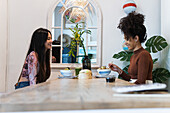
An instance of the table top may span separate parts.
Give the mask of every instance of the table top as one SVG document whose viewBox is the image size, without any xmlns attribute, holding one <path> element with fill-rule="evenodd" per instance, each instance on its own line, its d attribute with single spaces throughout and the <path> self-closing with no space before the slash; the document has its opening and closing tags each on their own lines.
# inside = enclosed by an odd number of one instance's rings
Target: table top
<svg viewBox="0 0 170 113">
<path fill-rule="evenodd" d="M 169 94 L 163 95 L 165 94 L 159 95 L 138 95 L 128 95 L 116 94 L 112 89 L 113 87 L 129 85 L 134 85 L 126 81 L 118 79 L 116 79 L 116 81 L 112 83 L 107 83 L 105 79 L 106 78 L 101 78 L 93 79 L 95 78 L 91 79 L 84 80 L 74 79 L 57 79 L 49 81 L 44 83 L 38 84 L 34 86 L 30 86 L 25 88 L 19 89 L 11 93 L 6 94 L 0 96 L 0 112 L 9 111 L 30 111 L 63 110 L 71 110 L 94 109 L 98 109 L 131 108 L 151 108 L 170 107 L 170 96 Z"/>
</svg>

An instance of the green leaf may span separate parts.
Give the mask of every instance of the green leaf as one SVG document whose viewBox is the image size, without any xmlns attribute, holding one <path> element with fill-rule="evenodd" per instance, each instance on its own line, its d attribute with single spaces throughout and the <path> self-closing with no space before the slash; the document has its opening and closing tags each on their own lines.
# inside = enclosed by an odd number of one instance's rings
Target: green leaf
<svg viewBox="0 0 170 113">
<path fill-rule="evenodd" d="M 128 65 L 124 67 L 123 70 L 127 75 L 128 73 L 128 69 L 130 65 Z"/>
<path fill-rule="evenodd" d="M 72 51 L 72 55 L 75 59 L 75 56 L 73 52 Z"/>
<path fill-rule="evenodd" d="M 78 23 L 77 23 L 75 28 L 79 29 L 78 28 Z"/>
<path fill-rule="evenodd" d="M 167 69 L 163 68 L 159 68 L 155 69 L 152 73 L 153 78 L 153 82 L 156 82 L 163 83 L 170 77 L 170 73 Z"/>
<path fill-rule="evenodd" d="M 86 33 L 91 34 L 91 30 L 86 30 L 85 29 Z"/>
<path fill-rule="evenodd" d="M 70 28 L 69 28 L 73 33 L 74 34 L 76 33 Z"/>
<path fill-rule="evenodd" d="M 75 23 L 75 19 L 70 19 L 70 22 Z"/>
<path fill-rule="evenodd" d="M 158 59 L 158 58 L 154 59 L 153 58 L 153 63 L 154 65 L 156 61 L 157 63 Z"/>
<path fill-rule="evenodd" d="M 155 53 L 162 50 L 168 46 L 168 44 L 165 39 L 161 36 L 154 36 L 149 39 L 147 41 L 145 45 L 146 46 L 146 50 L 151 53 L 151 52 Z"/>
<path fill-rule="evenodd" d="M 78 29 L 74 28 L 76 34 L 77 31 L 77 30 Z"/>
<path fill-rule="evenodd" d="M 127 66 L 123 68 L 123 71 L 128 74 L 128 70 L 129 66 L 128 64 Z M 124 80 L 121 76 L 118 76 L 118 78 Z"/>
<path fill-rule="evenodd" d="M 130 61 L 130 59 L 133 54 L 133 52 L 122 51 L 117 54 L 115 54 L 114 53 L 113 58 L 120 59 L 120 61 Z"/>
<path fill-rule="evenodd" d="M 151 52 L 150 48 L 145 48 L 145 50 L 147 50 L 150 54 Z"/>
<path fill-rule="evenodd" d="M 68 52 L 69 54 L 70 57 L 72 53 L 71 50 Z"/>
<path fill-rule="evenodd" d="M 81 32 L 80 36 L 84 34 L 85 32 L 85 30 Z"/>
</svg>

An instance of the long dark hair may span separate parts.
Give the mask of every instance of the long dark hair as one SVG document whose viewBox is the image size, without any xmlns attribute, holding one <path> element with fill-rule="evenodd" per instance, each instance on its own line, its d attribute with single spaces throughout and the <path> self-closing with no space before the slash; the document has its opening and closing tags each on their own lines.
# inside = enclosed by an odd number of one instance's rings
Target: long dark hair
<svg viewBox="0 0 170 113">
<path fill-rule="evenodd" d="M 35 30 L 32 36 L 32 37 L 29 49 L 27 55 L 28 56 L 33 50 L 36 53 L 39 64 L 39 68 L 36 77 L 37 77 L 36 82 L 37 83 L 45 82 L 50 76 L 51 71 L 50 64 L 50 49 L 48 49 L 45 53 L 45 42 L 47 41 L 48 37 L 48 33 L 52 34 L 51 33 L 49 30 L 42 28 L 38 28 L 40 29 Z"/>
<path fill-rule="evenodd" d="M 144 24 L 144 15 L 143 15 L 139 13 L 131 12 L 133 13 L 129 13 L 126 17 L 124 17 L 121 19 L 119 24 L 118 27 L 125 35 L 126 36 L 125 39 L 128 40 L 129 40 L 130 36 L 131 37 L 134 39 L 136 35 L 140 37 L 139 38 L 140 43 L 146 42 L 144 41 L 147 39 L 146 28 L 143 24 Z"/>
</svg>

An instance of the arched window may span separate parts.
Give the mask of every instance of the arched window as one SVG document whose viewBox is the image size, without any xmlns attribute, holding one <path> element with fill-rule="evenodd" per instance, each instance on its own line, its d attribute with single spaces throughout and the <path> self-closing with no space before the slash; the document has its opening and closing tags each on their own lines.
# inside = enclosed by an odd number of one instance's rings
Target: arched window
<svg viewBox="0 0 170 113">
<path fill-rule="evenodd" d="M 74 52 L 75 56 L 75 57 L 69 55 L 68 53 L 70 49 L 67 45 L 71 43 L 72 38 L 74 38 L 70 29 L 68 28 L 74 28 L 77 23 L 81 26 L 82 29 L 87 29 L 91 31 L 91 35 L 85 33 L 81 36 L 84 38 L 84 44 L 87 52 L 91 59 L 92 67 L 99 67 L 101 64 L 101 44 L 102 16 L 100 9 L 96 2 L 93 0 L 57 0 L 52 6 L 48 15 L 48 29 L 50 29 L 52 33 L 53 40 L 52 49 L 52 67 L 76 67 L 80 65 L 81 65 L 81 61 L 84 54 L 83 52 L 83 48 L 81 46 L 77 47 L 76 51 Z"/>
</svg>

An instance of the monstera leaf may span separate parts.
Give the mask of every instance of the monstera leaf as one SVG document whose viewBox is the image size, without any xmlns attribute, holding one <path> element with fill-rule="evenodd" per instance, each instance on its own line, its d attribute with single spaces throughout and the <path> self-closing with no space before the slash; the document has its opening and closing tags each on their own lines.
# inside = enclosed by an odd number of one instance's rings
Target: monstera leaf
<svg viewBox="0 0 170 113">
<path fill-rule="evenodd" d="M 155 64 L 158 60 L 158 58 L 154 59 L 151 60 L 153 60 L 153 64 Z"/>
<path fill-rule="evenodd" d="M 132 57 L 133 52 L 126 51 L 122 51 L 117 54 L 115 54 L 114 53 L 113 58 L 120 59 L 120 61 L 130 61 L 131 55 Z"/>
<path fill-rule="evenodd" d="M 152 73 L 153 78 L 153 82 L 163 83 L 170 77 L 170 73 L 167 69 L 163 68 L 159 68 L 155 69 Z"/>
<path fill-rule="evenodd" d="M 127 66 L 123 68 L 123 71 L 128 74 L 128 69 L 130 65 L 127 65 Z"/>
<path fill-rule="evenodd" d="M 128 70 L 129 66 L 128 64 L 127 66 L 123 68 L 123 71 L 127 74 L 128 74 Z M 121 76 L 118 76 L 118 78 L 124 80 Z"/>
<path fill-rule="evenodd" d="M 154 36 L 152 37 L 148 40 L 147 41 L 145 45 L 147 47 L 145 48 L 148 52 L 152 53 L 151 52 L 155 53 L 162 50 L 168 46 L 168 45 L 165 39 L 161 36 Z"/>
</svg>

